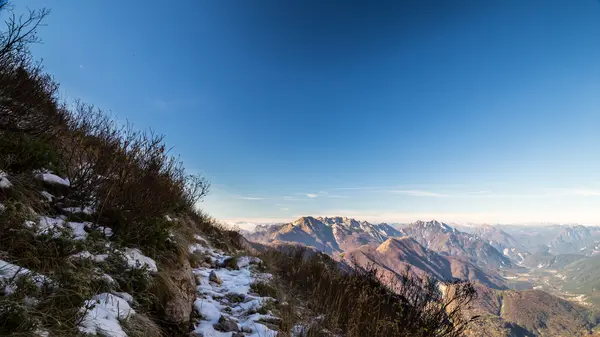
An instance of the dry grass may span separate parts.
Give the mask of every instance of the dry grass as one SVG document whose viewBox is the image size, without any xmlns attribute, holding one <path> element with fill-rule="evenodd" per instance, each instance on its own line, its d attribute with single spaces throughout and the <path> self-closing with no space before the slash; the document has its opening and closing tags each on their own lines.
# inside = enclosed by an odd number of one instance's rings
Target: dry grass
<svg viewBox="0 0 600 337">
<path fill-rule="evenodd" d="M 473 288 L 468 284 L 456 284 L 456 291 L 452 298 L 444 298 L 436 285 L 430 284 L 428 280 L 416 279 L 408 273 L 401 287 L 395 287 L 395 291 L 380 281 L 375 270 L 358 269 L 351 271 L 343 271 L 327 255 L 319 254 L 308 257 L 302 248 L 284 253 L 273 251 L 262 256 L 281 287 L 289 293 L 287 304 L 288 308 L 281 308 L 282 320 L 282 329 L 289 328 L 296 313 L 290 308 L 302 302 L 314 316 L 323 315 L 322 321 L 312 323 L 313 327 L 309 335 L 317 333 L 320 328 L 326 328 L 330 331 L 340 331 L 349 337 L 374 336 L 459 336 L 470 321 L 462 317 L 461 310 L 474 296 Z M 294 303 L 293 297 L 301 298 L 300 302 Z"/>
</svg>

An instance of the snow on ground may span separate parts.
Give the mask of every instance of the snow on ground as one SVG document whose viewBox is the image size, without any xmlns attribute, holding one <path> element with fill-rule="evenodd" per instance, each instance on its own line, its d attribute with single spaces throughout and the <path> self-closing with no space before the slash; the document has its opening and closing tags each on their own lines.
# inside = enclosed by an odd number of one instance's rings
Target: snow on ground
<svg viewBox="0 0 600 337">
<path fill-rule="evenodd" d="M 47 201 L 51 202 L 55 197 L 53 195 L 46 191 L 41 191 L 40 193 Z"/>
<path fill-rule="evenodd" d="M 31 272 L 29 269 L 0 260 L 0 287 L 4 292 L 6 294 L 12 294 L 15 290 L 14 285 L 14 281 L 22 277 L 30 276 L 34 283 L 40 288 L 44 283 L 50 283 L 50 280 L 45 276 Z"/>
<path fill-rule="evenodd" d="M 82 213 L 88 215 L 90 215 L 94 213 L 94 209 L 90 207 L 87 206 L 83 208 L 79 207 L 70 207 L 64 208 L 62 209 L 66 212 L 73 213 Z"/>
<path fill-rule="evenodd" d="M 153 259 L 142 254 L 142 253 L 139 249 L 131 248 L 127 248 L 124 253 L 128 265 L 132 268 L 140 268 L 147 267 L 148 271 L 152 272 L 156 272 L 158 271 L 156 263 Z"/>
<path fill-rule="evenodd" d="M 112 229 L 100 226 L 94 227 L 91 222 L 67 222 L 64 216 L 53 217 L 41 216 L 37 224 L 37 235 L 52 234 L 55 238 L 61 236 L 61 230 L 68 229 L 76 240 L 83 240 L 87 237 L 88 231 L 94 229 L 104 233 L 104 235 L 108 237 L 112 235 Z M 33 221 L 25 221 L 24 226 L 31 228 L 36 227 L 36 223 Z"/>
<path fill-rule="evenodd" d="M 100 254 L 94 255 L 89 252 L 90 251 L 85 250 L 78 253 L 71 255 L 70 258 L 79 259 L 90 259 L 94 261 L 95 262 L 101 262 L 105 261 L 108 257 L 108 254 Z"/>
<path fill-rule="evenodd" d="M 127 337 L 120 324 L 120 321 L 128 318 L 136 312 L 130 306 L 127 300 L 121 297 L 132 298 L 129 294 L 120 294 L 101 293 L 86 301 L 82 310 L 86 313 L 80 325 L 80 332 L 110 337 Z"/>
<path fill-rule="evenodd" d="M 62 178 L 52 173 L 47 172 L 45 173 L 41 173 L 39 174 L 39 178 L 46 182 L 65 186 L 70 186 L 70 183 L 68 179 L 64 178 Z"/>
<path fill-rule="evenodd" d="M 7 175 L 6 173 L 0 170 L 0 188 L 10 188 L 12 185 L 12 183 L 8 180 Z"/>
<path fill-rule="evenodd" d="M 211 266 L 197 268 L 193 270 L 198 284 L 197 289 L 197 299 L 194 304 L 194 309 L 201 315 L 201 320 L 195 326 L 194 333 L 199 336 L 208 337 L 230 337 L 234 336 L 263 337 L 272 337 L 277 336 L 277 332 L 267 327 L 261 320 L 278 320 L 269 313 L 265 315 L 255 312 L 268 302 L 275 300 L 268 297 L 261 297 L 250 293 L 250 286 L 253 282 L 270 279 L 271 275 L 257 272 L 253 265 L 261 261 L 257 258 L 244 256 L 237 259 L 238 270 L 234 270 L 218 267 L 223 261 L 230 257 L 221 252 L 208 247 L 203 244 L 195 244 L 189 247 L 191 252 L 201 252 L 207 254 L 213 262 Z M 234 322 L 237 327 L 237 331 L 222 332 L 217 329 L 222 318 Z M 209 281 L 212 272 L 219 278 L 217 282 Z M 206 243 L 204 239 L 197 240 Z"/>
</svg>

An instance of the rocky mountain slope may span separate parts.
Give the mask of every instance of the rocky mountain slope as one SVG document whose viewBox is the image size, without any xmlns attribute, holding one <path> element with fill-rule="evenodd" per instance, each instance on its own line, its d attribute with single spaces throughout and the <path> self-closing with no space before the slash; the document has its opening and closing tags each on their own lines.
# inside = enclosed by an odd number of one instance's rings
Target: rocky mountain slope
<svg viewBox="0 0 600 337">
<path fill-rule="evenodd" d="M 434 220 L 428 222 L 418 221 L 409 225 L 401 230 L 403 234 L 411 237 L 428 249 L 432 250 L 445 255 L 464 258 L 470 262 L 487 269 L 495 269 L 510 268 L 513 264 L 511 260 L 500 252 L 486 241 L 476 235 L 466 233 L 457 230 L 449 225 Z"/>
<path fill-rule="evenodd" d="M 529 253 L 526 248 L 511 235 L 496 226 L 484 225 L 476 228 L 473 234 L 488 242 L 493 247 L 504 255 L 511 259 L 514 262 L 518 264 L 522 263 Z"/>
<path fill-rule="evenodd" d="M 576 225 L 577 226 L 568 226 L 563 228 L 560 233 L 547 244 L 550 253 L 557 254 L 576 254 L 593 255 L 600 252 L 600 227 Z"/>
<path fill-rule="evenodd" d="M 505 290 L 501 291 L 482 287 L 477 287 L 478 296 L 473 305 L 472 313 L 482 316 L 469 330 L 466 335 L 471 336 L 509 337 L 516 336 L 520 337 L 531 336 L 587 336 L 591 334 L 595 323 L 588 310 L 567 301 L 539 290 L 529 290 L 521 291 Z"/>
<path fill-rule="evenodd" d="M 421 275 L 428 275 L 440 281 L 451 281 L 456 279 L 467 280 L 478 283 L 497 289 L 506 289 L 501 277 L 493 272 L 486 272 L 472 263 L 453 257 L 441 255 L 425 248 L 412 238 L 408 237 L 401 238 L 390 238 L 378 246 L 370 245 L 363 246 L 344 254 L 344 261 L 351 265 L 357 264 L 363 267 L 375 266 L 390 278 L 401 276 L 403 272 L 409 269 Z"/>
<path fill-rule="evenodd" d="M 361 222 L 354 219 L 343 217 L 322 217 L 316 218 L 308 216 L 300 218 L 293 222 L 286 224 L 260 227 L 245 236 L 251 241 L 269 244 L 279 242 L 288 242 L 297 243 L 317 249 L 330 254 L 334 254 L 339 253 L 359 247 L 366 244 L 380 243 L 391 237 L 403 236 L 398 230 L 386 224 L 371 224 L 365 221 Z"/>
</svg>

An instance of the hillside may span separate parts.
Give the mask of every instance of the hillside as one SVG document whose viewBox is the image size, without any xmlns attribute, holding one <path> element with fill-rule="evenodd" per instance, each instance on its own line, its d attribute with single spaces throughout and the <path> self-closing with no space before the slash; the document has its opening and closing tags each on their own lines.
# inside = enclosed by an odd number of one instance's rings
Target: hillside
<svg viewBox="0 0 600 337">
<path fill-rule="evenodd" d="M 573 304 L 567 301 L 538 290 L 532 290 L 518 291 L 508 290 L 500 291 L 478 287 L 478 297 L 474 303 L 473 312 L 482 315 L 482 319 L 473 326 L 467 336 L 585 336 L 591 333 L 595 323 L 586 309 Z"/>
<path fill-rule="evenodd" d="M 389 277 L 401 278 L 403 274 L 408 268 L 422 276 L 430 276 L 439 281 L 452 281 L 456 279 L 466 280 L 483 284 L 489 287 L 500 289 L 506 289 L 501 277 L 491 272 L 486 273 L 476 266 L 468 262 L 459 259 L 441 255 L 426 249 L 410 237 L 398 238 L 392 238 L 387 240 L 379 246 L 370 245 L 348 252 L 343 257 L 350 265 L 357 264 L 364 267 L 375 266 Z"/>
</svg>

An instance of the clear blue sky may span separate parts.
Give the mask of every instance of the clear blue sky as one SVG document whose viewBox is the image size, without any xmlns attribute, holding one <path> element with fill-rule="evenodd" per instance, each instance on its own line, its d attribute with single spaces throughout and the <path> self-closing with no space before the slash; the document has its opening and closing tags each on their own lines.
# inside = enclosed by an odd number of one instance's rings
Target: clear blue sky
<svg viewBox="0 0 600 337">
<path fill-rule="evenodd" d="M 47 1 L 29 0 L 22 3 L 34 9 L 45 5 L 53 11 L 41 33 L 44 43 L 32 49 L 61 84 L 65 100 L 80 98 L 140 127 L 163 133 L 190 170 L 204 173 L 213 183 L 212 193 L 202 204 L 206 211 L 222 220 L 281 221 L 304 215 L 347 215 L 369 220 L 402 221 L 434 218 L 447 221 L 505 222 L 542 221 L 600 223 L 600 2 L 596 0 L 562 1 L 541 0 L 368 2 L 332 1 Z"/>
</svg>

